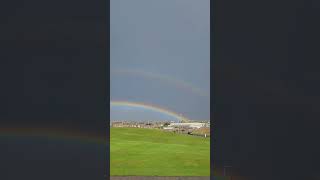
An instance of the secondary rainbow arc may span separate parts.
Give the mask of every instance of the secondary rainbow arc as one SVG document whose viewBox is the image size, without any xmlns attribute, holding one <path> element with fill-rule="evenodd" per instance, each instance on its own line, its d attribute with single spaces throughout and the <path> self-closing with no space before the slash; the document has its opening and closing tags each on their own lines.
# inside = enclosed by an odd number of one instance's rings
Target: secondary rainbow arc
<svg viewBox="0 0 320 180">
<path fill-rule="evenodd" d="M 206 92 L 202 89 L 197 87 L 192 84 L 185 81 L 180 80 L 166 75 L 154 73 L 149 72 L 135 69 L 113 69 L 112 68 L 111 73 L 123 75 L 136 75 L 147 78 L 159 80 L 164 82 L 172 84 L 179 88 L 191 91 L 191 92 L 203 97 L 208 97 L 210 96 L 208 92 Z"/>
</svg>

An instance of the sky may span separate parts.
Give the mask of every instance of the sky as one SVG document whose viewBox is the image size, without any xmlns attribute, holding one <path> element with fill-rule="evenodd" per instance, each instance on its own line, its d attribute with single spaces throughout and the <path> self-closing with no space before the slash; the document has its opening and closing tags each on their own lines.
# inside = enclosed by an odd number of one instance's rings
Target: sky
<svg viewBox="0 0 320 180">
<path fill-rule="evenodd" d="M 210 114 L 210 18 L 210 0 L 111 0 L 110 25 L 110 81 L 111 85 L 110 94 L 111 101 L 123 101 L 133 103 L 142 103 L 156 108 L 148 108 L 137 106 L 131 106 L 124 103 L 119 106 L 113 106 L 111 102 L 111 120 L 122 120 L 159 119 L 178 118 L 160 111 L 164 109 L 190 119 L 203 120 L 209 120 Z"/>
</svg>

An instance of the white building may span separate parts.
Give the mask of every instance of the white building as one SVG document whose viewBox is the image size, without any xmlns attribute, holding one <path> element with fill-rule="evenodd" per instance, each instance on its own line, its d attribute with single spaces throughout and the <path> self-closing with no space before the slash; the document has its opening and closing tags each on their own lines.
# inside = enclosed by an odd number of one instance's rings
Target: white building
<svg viewBox="0 0 320 180">
<path fill-rule="evenodd" d="M 200 129 L 198 128 L 205 127 L 206 125 L 206 123 L 171 123 L 168 127 L 176 128 L 183 127 L 187 127 L 195 129 Z"/>
</svg>

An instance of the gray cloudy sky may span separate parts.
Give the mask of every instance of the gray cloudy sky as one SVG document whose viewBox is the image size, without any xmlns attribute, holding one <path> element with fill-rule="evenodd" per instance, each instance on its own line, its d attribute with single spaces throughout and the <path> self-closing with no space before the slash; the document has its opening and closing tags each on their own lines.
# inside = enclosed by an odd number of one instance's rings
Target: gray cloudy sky
<svg viewBox="0 0 320 180">
<path fill-rule="evenodd" d="M 210 8 L 209 6 L 210 0 L 111 0 L 111 22 L 110 26 L 111 34 L 111 100 L 117 100 L 149 103 L 157 105 L 181 114 L 192 119 L 209 119 L 210 75 Z M 149 112 L 145 110 L 125 107 L 111 107 L 111 118 L 116 119 L 163 118 L 164 115 L 160 113 Z"/>
</svg>

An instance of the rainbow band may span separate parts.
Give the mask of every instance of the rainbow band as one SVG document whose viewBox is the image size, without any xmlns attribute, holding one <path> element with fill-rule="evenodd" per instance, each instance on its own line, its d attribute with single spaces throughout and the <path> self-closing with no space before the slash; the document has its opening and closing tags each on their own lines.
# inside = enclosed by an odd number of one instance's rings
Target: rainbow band
<svg viewBox="0 0 320 180">
<path fill-rule="evenodd" d="M 136 75 L 144 77 L 158 80 L 172 84 L 182 89 L 190 90 L 191 92 L 204 97 L 209 97 L 209 93 L 205 92 L 204 90 L 197 87 L 187 82 L 181 80 L 175 79 L 169 76 L 148 72 L 143 71 L 139 70 L 125 69 L 113 69 L 112 68 L 111 73 L 117 74 L 130 75 Z"/>
<path fill-rule="evenodd" d="M 108 143 L 106 137 L 100 136 L 93 134 L 81 132 L 77 132 L 73 130 L 71 131 L 66 129 L 52 128 L 29 128 L 25 127 L 21 128 L 7 127 L 0 127 L 0 136 L 17 137 L 43 137 L 51 139 L 61 139 L 75 141 L 105 145 Z M 111 101 L 110 104 L 112 106 L 122 106 L 137 107 L 162 113 L 171 116 L 175 118 L 184 120 L 186 122 L 190 120 L 185 117 L 180 115 L 177 113 L 155 105 L 148 104 L 135 102 L 123 101 Z"/>
<path fill-rule="evenodd" d="M 155 105 L 143 103 L 138 102 L 120 101 L 110 101 L 111 108 L 113 106 L 121 106 L 134 107 L 143 108 L 149 110 L 155 111 L 161 113 L 171 116 L 180 120 L 180 119 L 186 122 L 190 120 L 188 118 L 178 114 L 179 113 L 174 112 L 169 110 Z"/>
</svg>

